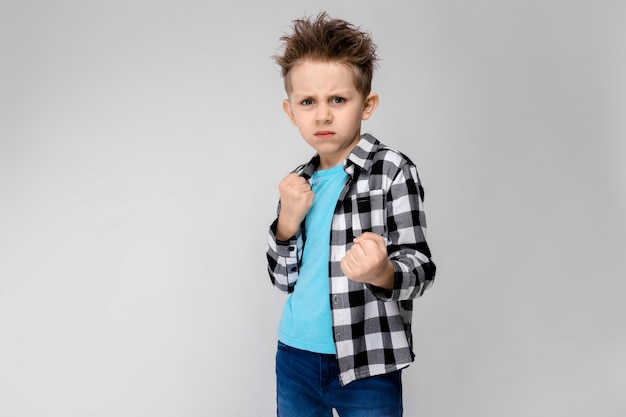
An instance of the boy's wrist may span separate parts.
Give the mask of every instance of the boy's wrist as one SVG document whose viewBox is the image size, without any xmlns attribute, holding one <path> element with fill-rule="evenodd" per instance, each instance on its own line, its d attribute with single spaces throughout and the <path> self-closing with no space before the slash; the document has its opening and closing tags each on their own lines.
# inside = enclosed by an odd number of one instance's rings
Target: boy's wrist
<svg viewBox="0 0 626 417">
<path fill-rule="evenodd" d="M 390 291 L 392 291 L 394 287 L 395 277 L 395 271 L 392 262 L 389 260 L 387 260 L 387 264 L 383 272 L 379 275 L 379 279 L 376 280 L 376 282 L 372 282 L 371 284 L 377 287 Z"/>
<path fill-rule="evenodd" d="M 277 240 L 286 241 L 290 240 L 291 238 L 295 237 L 299 227 L 299 223 L 295 226 L 286 221 L 279 216 L 277 223 L 275 234 Z"/>
</svg>

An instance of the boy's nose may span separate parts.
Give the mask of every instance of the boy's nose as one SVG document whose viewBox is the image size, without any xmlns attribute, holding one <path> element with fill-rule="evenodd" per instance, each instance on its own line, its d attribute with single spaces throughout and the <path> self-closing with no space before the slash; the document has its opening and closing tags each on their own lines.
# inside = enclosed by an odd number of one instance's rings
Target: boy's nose
<svg viewBox="0 0 626 417">
<path fill-rule="evenodd" d="M 318 107 L 317 118 L 317 123 L 327 123 L 331 121 L 332 117 L 330 113 L 330 110 L 328 106 L 320 106 Z"/>
</svg>

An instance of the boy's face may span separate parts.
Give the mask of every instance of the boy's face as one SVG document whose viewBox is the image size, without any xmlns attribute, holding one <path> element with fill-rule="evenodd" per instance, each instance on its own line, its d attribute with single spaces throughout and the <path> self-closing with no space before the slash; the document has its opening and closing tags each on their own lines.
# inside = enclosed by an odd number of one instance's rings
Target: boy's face
<svg viewBox="0 0 626 417">
<path fill-rule="evenodd" d="M 327 169 L 342 163 L 360 139 L 361 121 L 370 118 L 378 103 L 378 95 L 374 93 L 364 98 L 355 85 L 353 71 L 346 65 L 336 62 L 315 61 L 307 59 L 294 66 L 287 75 L 289 79 L 288 99 L 283 102 L 283 108 L 306 142 L 316 150 L 320 157 L 320 169 Z"/>
</svg>

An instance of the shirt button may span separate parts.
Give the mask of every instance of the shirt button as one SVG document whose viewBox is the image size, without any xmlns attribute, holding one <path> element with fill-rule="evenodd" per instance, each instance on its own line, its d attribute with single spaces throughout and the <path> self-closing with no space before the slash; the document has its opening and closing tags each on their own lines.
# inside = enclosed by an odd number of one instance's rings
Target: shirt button
<svg viewBox="0 0 626 417">
<path fill-rule="evenodd" d="M 297 271 L 297 267 L 293 267 L 289 270 L 292 272 L 293 272 Z"/>
<path fill-rule="evenodd" d="M 338 296 L 336 295 L 334 295 L 333 299 L 335 304 L 338 304 Z"/>
<path fill-rule="evenodd" d="M 294 251 L 295 249 L 295 247 L 293 246 L 289 246 L 288 249 L 290 251 Z"/>
</svg>

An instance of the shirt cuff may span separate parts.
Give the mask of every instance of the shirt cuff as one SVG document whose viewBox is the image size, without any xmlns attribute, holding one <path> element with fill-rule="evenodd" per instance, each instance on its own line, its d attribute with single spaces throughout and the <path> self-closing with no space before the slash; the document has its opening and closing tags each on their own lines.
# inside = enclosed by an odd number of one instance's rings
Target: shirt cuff
<svg viewBox="0 0 626 417">
<path fill-rule="evenodd" d="M 276 234 L 278 218 L 270 225 L 270 230 L 273 238 L 276 243 L 276 253 L 280 256 L 287 257 L 294 256 L 296 251 L 297 243 L 297 239 L 295 235 L 287 240 L 280 240 L 276 238 Z"/>
</svg>

